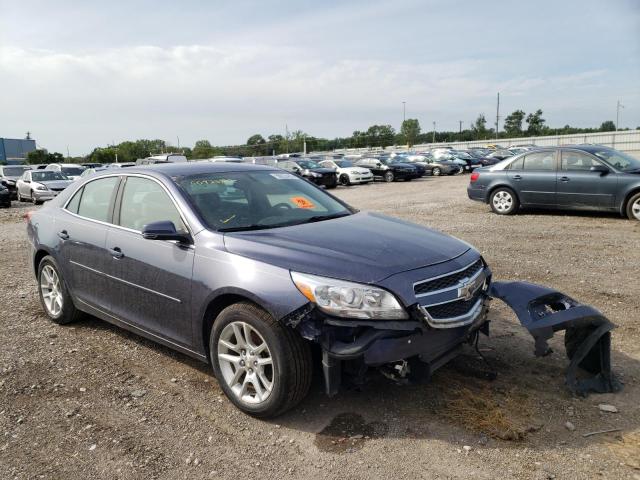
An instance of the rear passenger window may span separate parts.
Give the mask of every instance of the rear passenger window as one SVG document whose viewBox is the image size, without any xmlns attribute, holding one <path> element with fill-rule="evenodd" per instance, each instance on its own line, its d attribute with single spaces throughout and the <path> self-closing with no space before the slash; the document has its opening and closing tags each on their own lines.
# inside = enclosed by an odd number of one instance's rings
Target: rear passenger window
<svg viewBox="0 0 640 480">
<path fill-rule="evenodd" d="M 109 177 L 90 182 L 85 185 L 80 199 L 77 213 L 81 216 L 91 219 L 105 222 L 109 222 L 109 209 L 112 196 L 114 192 L 114 188 L 119 181 L 119 177 Z"/>
<path fill-rule="evenodd" d="M 524 157 L 524 170 L 548 171 L 552 171 L 556 170 L 555 159 L 555 151 L 545 151 L 541 152 L 537 152 L 528 154 Z"/>
<path fill-rule="evenodd" d="M 149 179 L 137 177 L 128 177 L 125 185 L 121 204 L 119 225 L 141 232 L 144 226 L 154 222 L 165 221 L 172 221 L 177 231 L 186 231 L 187 229 L 183 222 L 177 209 L 169 196 L 157 182 Z"/>
<path fill-rule="evenodd" d="M 520 157 L 509 164 L 508 169 L 509 170 L 522 170 L 523 168 L 524 157 Z"/>
<path fill-rule="evenodd" d="M 80 201 L 84 188 L 81 188 L 81 189 L 77 191 L 69 203 L 67 204 L 66 209 L 67 210 L 73 213 L 77 214 Z"/>
</svg>

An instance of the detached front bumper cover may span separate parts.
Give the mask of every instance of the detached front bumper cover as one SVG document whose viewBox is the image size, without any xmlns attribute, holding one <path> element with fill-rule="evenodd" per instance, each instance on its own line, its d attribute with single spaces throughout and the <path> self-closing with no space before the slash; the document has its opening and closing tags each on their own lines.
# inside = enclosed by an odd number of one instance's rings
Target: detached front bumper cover
<svg viewBox="0 0 640 480">
<path fill-rule="evenodd" d="M 615 326 L 595 308 L 582 304 L 555 290 L 526 282 L 516 281 L 511 282 L 497 281 L 491 284 L 488 294 L 505 302 L 515 313 L 522 325 L 528 330 L 535 340 L 535 356 L 546 356 L 552 352 L 547 342 L 557 331 L 565 330 L 565 345 L 570 362 L 566 372 L 566 384 L 571 392 L 585 397 L 589 392 L 604 393 L 618 392 L 622 389 L 622 385 L 611 371 L 610 332 Z M 578 367 L 590 373 L 591 377 L 579 378 Z"/>
</svg>

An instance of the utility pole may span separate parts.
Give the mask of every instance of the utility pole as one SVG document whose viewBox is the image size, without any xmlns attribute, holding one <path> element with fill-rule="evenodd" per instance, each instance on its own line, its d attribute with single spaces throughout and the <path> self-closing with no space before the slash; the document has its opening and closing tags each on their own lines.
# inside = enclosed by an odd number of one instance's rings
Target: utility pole
<svg viewBox="0 0 640 480">
<path fill-rule="evenodd" d="M 176 136 L 177 140 L 177 148 L 180 149 L 180 141 L 179 136 Z"/>
<path fill-rule="evenodd" d="M 288 126 L 289 125 L 285 124 L 285 129 L 286 137 L 285 135 L 286 143 L 286 153 L 289 153 L 289 135 Z"/>
<path fill-rule="evenodd" d="M 71 159 L 70 158 L 69 150 L 69 146 L 67 144 L 66 148 L 67 152 L 67 160 Z"/>
<path fill-rule="evenodd" d="M 403 124 L 406 119 L 406 102 L 404 101 L 402 102 L 403 106 Z"/>
<path fill-rule="evenodd" d="M 459 120 L 459 132 L 461 135 L 462 131 L 462 125 L 463 121 L 461 120 Z"/>
<path fill-rule="evenodd" d="M 617 101 L 616 116 L 616 131 L 620 130 L 619 129 L 619 120 L 620 108 L 624 108 L 624 105 L 621 104 L 620 100 Z"/>
<path fill-rule="evenodd" d="M 435 120 L 434 122 L 433 120 L 433 130 L 432 139 L 432 143 L 435 143 L 436 124 Z"/>
<path fill-rule="evenodd" d="M 498 140 L 499 124 L 499 116 L 500 100 L 500 96 L 498 91 L 497 98 L 497 102 L 496 121 L 496 140 Z"/>
</svg>

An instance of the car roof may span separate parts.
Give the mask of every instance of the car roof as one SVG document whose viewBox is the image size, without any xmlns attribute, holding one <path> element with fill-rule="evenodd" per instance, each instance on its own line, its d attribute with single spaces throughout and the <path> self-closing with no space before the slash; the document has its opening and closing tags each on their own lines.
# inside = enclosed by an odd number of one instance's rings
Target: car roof
<svg viewBox="0 0 640 480">
<path fill-rule="evenodd" d="M 119 174 L 158 172 L 170 177 L 185 175 L 194 175 L 210 173 L 242 172 L 247 171 L 274 171 L 276 168 L 272 166 L 238 163 L 224 162 L 182 162 L 178 163 L 171 163 L 153 164 L 142 166 L 128 168 Z"/>
</svg>

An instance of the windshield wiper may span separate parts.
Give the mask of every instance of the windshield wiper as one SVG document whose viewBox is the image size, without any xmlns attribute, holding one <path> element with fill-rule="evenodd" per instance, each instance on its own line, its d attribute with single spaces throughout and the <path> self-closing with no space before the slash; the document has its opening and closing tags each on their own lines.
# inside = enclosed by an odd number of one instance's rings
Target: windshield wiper
<svg viewBox="0 0 640 480">
<path fill-rule="evenodd" d="M 344 213 L 339 213 L 324 215 L 319 215 L 310 217 L 306 219 L 302 222 L 300 223 L 310 223 L 327 220 L 332 219 L 339 218 L 351 215 L 351 213 L 347 212 L 342 212 Z"/>
<path fill-rule="evenodd" d="M 262 225 L 254 224 L 252 225 L 241 226 L 235 227 L 229 227 L 221 228 L 216 231 L 220 232 L 234 232 L 247 231 L 267 229 L 274 228 L 281 225 Z"/>
</svg>

